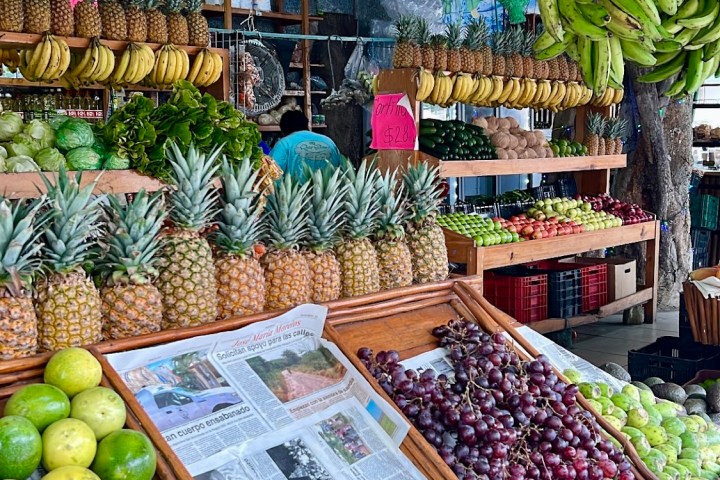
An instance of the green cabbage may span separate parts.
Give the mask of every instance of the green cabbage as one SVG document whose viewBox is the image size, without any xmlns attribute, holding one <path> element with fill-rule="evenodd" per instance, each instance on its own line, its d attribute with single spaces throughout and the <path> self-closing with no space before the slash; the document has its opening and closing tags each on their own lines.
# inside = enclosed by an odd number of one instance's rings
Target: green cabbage
<svg viewBox="0 0 720 480">
<path fill-rule="evenodd" d="M 40 144 L 35 139 L 29 135 L 24 133 L 19 133 L 12 139 L 12 143 L 6 144 L 5 146 L 10 156 L 19 156 L 23 155 L 33 158 L 41 148 Z"/>
<path fill-rule="evenodd" d="M 17 113 L 11 112 L 0 113 L 0 141 L 9 141 L 16 135 L 22 131 L 23 127 L 23 120 Z"/>
<path fill-rule="evenodd" d="M 55 130 L 57 130 L 62 124 L 71 119 L 71 117 L 64 115 L 60 115 L 53 117 L 48 120 L 48 125 Z"/>
<path fill-rule="evenodd" d="M 79 147 L 68 152 L 65 156 L 68 165 L 71 170 L 98 170 L 102 168 L 102 158 L 96 151 L 89 147 Z"/>
<path fill-rule="evenodd" d="M 44 171 L 60 171 L 61 167 L 67 168 L 65 157 L 55 148 L 46 148 L 39 151 L 34 158 L 40 168 Z"/>
<path fill-rule="evenodd" d="M 1 145 L 0 146 L 0 158 L 5 159 L 8 157 L 8 153 L 5 147 Z"/>
<path fill-rule="evenodd" d="M 48 123 L 41 120 L 33 120 L 25 126 L 24 132 L 36 140 L 43 149 L 53 147 L 55 142 L 55 133 Z"/>
<path fill-rule="evenodd" d="M 119 152 L 115 151 L 111 151 L 107 156 L 103 168 L 110 170 L 122 170 L 130 168 L 130 161 L 127 157 L 121 156 Z"/>
<path fill-rule="evenodd" d="M 89 123 L 85 120 L 72 118 L 62 123 L 56 132 L 56 145 L 60 150 L 69 151 L 81 147 L 91 147 L 94 143 L 94 137 L 92 129 Z"/>
<path fill-rule="evenodd" d="M 33 172 L 37 172 L 41 170 L 31 157 L 23 155 L 19 155 L 11 157 L 6 160 L 6 165 L 7 171 L 12 173 Z"/>
</svg>

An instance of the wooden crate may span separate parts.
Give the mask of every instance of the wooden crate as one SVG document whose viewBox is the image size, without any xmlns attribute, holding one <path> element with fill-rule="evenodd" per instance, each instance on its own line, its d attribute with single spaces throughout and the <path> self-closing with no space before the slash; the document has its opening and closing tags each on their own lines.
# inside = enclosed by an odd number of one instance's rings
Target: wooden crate
<svg viewBox="0 0 720 480">
<path fill-rule="evenodd" d="M 42 383 L 43 379 L 44 367 L 50 355 L 34 357 L 36 361 L 32 368 L 13 371 L 5 365 L 4 373 L 0 373 L 0 412 L 3 411 L 8 398 L 16 391 L 27 384 Z M 188 479 L 192 478 L 182 466 L 177 457 L 170 449 L 166 449 L 154 442 L 157 455 L 157 467 L 154 479 L 167 480 Z M 153 425 L 139 421 L 132 411 L 128 409 L 125 427 L 144 433 L 152 439 L 152 431 L 155 430 Z M 101 385 L 109 388 L 113 388 L 106 375 L 103 375 Z M 9 362 L 2 362 L 9 365 Z"/>
<path fill-rule="evenodd" d="M 397 350 L 401 359 L 406 359 L 437 348 L 437 339 L 431 333 L 432 329 L 453 319 L 462 318 L 479 323 L 486 332 L 508 332 L 516 343 L 520 345 L 533 357 L 540 353 L 514 330 L 520 324 L 488 303 L 474 286 L 458 280 L 454 285 L 451 293 L 443 297 L 442 301 L 432 302 L 425 298 L 419 300 L 411 295 L 383 309 L 381 316 L 357 314 L 345 316 L 335 316 L 330 321 L 330 326 L 326 326 L 325 336 L 334 342 L 362 373 L 380 395 L 391 401 L 356 355 L 360 347 L 368 347 L 377 352 L 383 350 Z M 658 478 L 643 465 L 633 447 L 623 434 L 610 425 L 602 416 L 596 415 L 599 424 L 623 445 L 625 453 L 633 461 L 635 478 L 653 480 Z M 436 474 L 427 478 L 456 479 L 455 475 L 445 467 L 444 463 L 432 446 L 427 443 L 419 432 L 413 428 L 411 435 L 419 436 L 415 443 L 419 453 L 426 456 L 438 469 Z M 594 413 L 586 399 L 578 393 L 578 401 L 583 408 Z M 563 373 L 555 371 L 559 378 L 564 379 Z M 526 358 L 521 352 L 521 357 Z"/>
</svg>

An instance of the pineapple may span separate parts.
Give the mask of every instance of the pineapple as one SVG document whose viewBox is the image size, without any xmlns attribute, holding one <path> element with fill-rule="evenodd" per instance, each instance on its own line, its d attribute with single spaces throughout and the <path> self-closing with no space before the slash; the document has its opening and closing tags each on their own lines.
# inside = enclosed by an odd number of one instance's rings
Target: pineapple
<svg viewBox="0 0 720 480">
<path fill-rule="evenodd" d="M 158 267 L 160 272 L 156 285 L 163 296 L 163 329 L 194 326 L 214 321 L 217 316 L 217 290 L 215 276 L 215 269 L 210 246 L 207 240 L 200 236 L 200 231 L 207 228 L 217 211 L 214 207 L 218 194 L 213 185 L 213 176 L 217 170 L 217 160 L 221 152 L 221 147 L 216 148 L 208 155 L 202 153 L 192 144 L 184 156 L 176 144 L 171 143 L 168 154 L 172 167 L 171 184 L 174 188 L 168 194 L 171 206 L 169 218 L 173 227 L 165 232 Z"/>
<path fill-rule="evenodd" d="M 106 339 L 117 339 L 142 335 L 160 331 L 162 326 L 162 298 L 158 288 L 152 284 L 158 275 L 156 255 L 160 246 L 159 234 L 166 216 L 163 200 L 162 191 L 150 196 L 142 189 L 135 197 L 123 207 L 115 196 L 108 196 L 109 205 L 106 209 L 109 221 L 106 236 L 107 250 L 102 257 L 98 259 L 98 270 L 103 281 L 100 293 L 103 319 L 103 334 Z"/>
<path fill-rule="evenodd" d="M 597 113 L 589 113 L 587 120 L 587 132 L 584 139 L 584 144 L 587 148 L 589 156 L 597 156 L 599 153 L 599 141 L 604 129 L 604 120 L 601 114 Z"/>
<path fill-rule="evenodd" d="M 414 27 L 413 26 L 414 34 L 412 40 L 413 51 L 413 55 L 412 68 L 420 68 L 423 63 L 422 51 L 420 45 L 420 25 L 421 19 L 418 17 L 413 17 Z"/>
<path fill-rule="evenodd" d="M 165 44 L 168 40 L 167 20 L 164 14 L 158 9 L 162 0 L 145 0 L 145 15 L 147 19 L 147 41 L 153 43 Z"/>
<path fill-rule="evenodd" d="M 462 71 L 463 64 L 462 63 L 462 57 L 460 51 L 463 41 L 464 30 L 460 22 L 447 25 L 445 35 L 447 40 L 448 52 L 447 70 L 452 73 L 457 73 Z"/>
<path fill-rule="evenodd" d="M 127 39 L 127 24 L 125 11 L 118 0 L 98 0 L 98 7 L 101 19 L 102 29 L 102 38 L 113 40 L 119 40 L 123 41 Z"/>
<path fill-rule="evenodd" d="M 301 184 L 290 175 L 286 175 L 276 183 L 274 190 L 267 198 L 267 210 L 264 219 L 268 227 L 267 233 L 268 252 L 263 256 L 262 261 L 265 271 L 266 299 L 266 309 L 270 310 L 283 309 L 310 302 L 312 296 L 311 285 L 311 271 L 306 258 L 298 249 L 308 232 L 308 183 Z"/>
<path fill-rule="evenodd" d="M 422 59 L 421 60 L 421 66 L 429 70 L 433 70 L 435 67 L 435 54 L 433 46 L 431 43 L 431 35 L 428 23 L 424 18 L 418 19 L 418 32 L 417 37 L 420 49 Z"/>
<path fill-rule="evenodd" d="M 24 27 L 24 10 L 23 0 L 2 0 L 0 3 L 0 31 L 15 32 L 22 32 Z"/>
<path fill-rule="evenodd" d="M 443 35 L 436 34 L 430 37 L 430 44 L 432 45 L 434 61 L 434 70 L 439 71 L 446 71 L 447 69 L 448 52 L 447 51 L 447 41 Z"/>
<path fill-rule="evenodd" d="M 54 35 L 61 36 L 74 36 L 74 23 L 73 8 L 71 4 L 71 0 L 51 0 L 51 31 Z"/>
<path fill-rule="evenodd" d="M 571 81 L 582 82 L 582 79 L 580 73 L 579 65 L 573 59 L 568 59 L 568 76 Z"/>
<path fill-rule="evenodd" d="M 548 73 L 547 78 L 551 80 L 560 80 L 560 67 L 558 57 L 556 57 L 546 61 L 546 65 L 548 66 Z"/>
<path fill-rule="evenodd" d="M 143 9 L 144 5 L 144 0 L 125 0 L 125 11 L 127 27 L 127 39 L 131 42 L 146 42 L 148 35 L 148 24 L 145 12 Z"/>
<path fill-rule="evenodd" d="M 609 145 L 614 152 L 614 141 L 612 142 L 609 141 L 610 120 L 603 118 L 602 121 L 602 126 L 598 134 L 598 155 L 607 155 L 608 153 L 607 149 Z"/>
<path fill-rule="evenodd" d="M 31 283 L 33 275 L 39 270 L 41 262 L 37 254 L 42 246 L 36 240 L 42 233 L 42 218 L 37 215 L 45 200 L 37 200 L 27 205 L 23 200 L 12 203 L 4 198 L 0 198 L 0 219 L 2 242 L 1 252 L 3 261 L 0 267 L 0 279 L 3 285 L 3 293 L 0 297 L 0 360 L 7 360 L 35 355 L 37 348 L 37 318 L 32 304 Z"/>
<path fill-rule="evenodd" d="M 81 0 L 75 4 L 74 10 L 75 32 L 78 37 L 87 38 L 91 38 L 100 37 L 102 30 L 102 22 L 98 8 L 95 4 L 94 0 Z"/>
<path fill-rule="evenodd" d="M 215 273 L 218 290 L 218 318 L 223 319 L 262 312 L 265 304 L 265 279 L 262 267 L 257 257 L 255 248 L 262 233 L 262 226 L 260 219 L 262 212 L 261 194 L 255 187 L 258 175 L 250 159 L 246 159 L 237 167 L 233 167 L 225 159 L 221 172 L 222 189 L 221 200 L 222 209 L 217 218 L 218 229 L 211 238 L 216 248 Z"/>
<path fill-rule="evenodd" d="M 558 73 L 558 79 L 568 83 L 571 79 L 570 77 L 569 66 L 569 58 L 565 54 L 561 54 L 561 55 L 557 57 Z"/>
<path fill-rule="evenodd" d="M 51 7 L 50 0 L 24 0 L 24 7 L 25 11 L 24 16 L 24 32 L 28 33 L 39 34 L 50 31 L 51 25 Z"/>
<path fill-rule="evenodd" d="M 181 13 L 185 5 L 185 0 L 165 0 L 165 4 L 168 38 L 168 42 L 177 45 L 189 45 L 189 31 L 187 19 Z"/>
<path fill-rule="evenodd" d="M 622 154 L 623 148 L 623 138 L 626 134 L 626 129 L 628 124 L 627 120 L 617 117 L 614 121 L 613 126 L 613 130 L 612 134 L 613 136 L 614 146 L 612 154 L 617 155 Z"/>
<path fill-rule="evenodd" d="M 394 23 L 394 35 L 396 39 L 396 44 L 393 59 L 393 66 L 396 68 L 408 68 L 413 66 L 415 58 L 415 50 L 413 42 L 417 34 L 417 22 L 410 16 L 403 15 Z"/>
<path fill-rule="evenodd" d="M 412 257 L 405 239 L 405 232 L 403 224 L 407 219 L 407 203 L 404 197 L 402 184 L 398 189 L 397 180 L 397 172 L 388 172 L 378 180 L 378 202 L 380 206 L 380 212 L 377 231 L 375 235 L 375 247 L 378 257 L 380 285 L 381 291 L 411 285 L 413 280 Z"/>
<path fill-rule="evenodd" d="M 535 61 L 533 53 L 533 45 L 535 41 L 535 35 L 531 32 L 527 32 L 524 36 L 524 42 L 521 49 L 522 69 L 523 74 L 525 77 L 533 79 L 537 78 L 535 71 Z"/>
<path fill-rule="evenodd" d="M 82 268 L 96 256 L 95 238 L 100 226 L 100 221 L 102 195 L 91 200 L 96 181 L 81 188 L 81 173 L 72 178 L 62 169 L 54 185 L 43 174 L 42 179 L 47 189 L 49 202 L 48 227 L 44 234 L 45 245 L 42 251 L 48 265 L 48 273 L 36 288 L 36 314 L 38 319 L 39 345 L 42 350 L 50 351 L 96 343 L 102 339 L 102 321 L 100 296 L 92 281 Z"/>
<path fill-rule="evenodd" d="M 345 240 L 336 247 L 336 254 L 341 264 L 343 288 L 341 293 L 345 297 L 351 297 L 376 292 L 380 289 L 377 253 L 369 239 L 376 227 L 376 219 L 379 209 L 377 202 L 376 181 L 378 173 L 373 164 L 363 160 L 356 173 L 348 163 L 344 166 L 349 187 L 344 203 L 345 225 Z"/>
<path fill-rule="evenodd" d="M 521 53 L 525 44 L 526 37 L 523 31 L 520 27 L 514 27 L 511 31 L 509 35 L 511 39 L 510 48 L 506 62 L 506 72 L 507 76 L 512 76 L 521 78 L 526 76 L 524 72 L 524 62 Z"/>
<path fill-rule="evenodd" d="M 335 255 L 333 249 L 338 243 L 340 239 L 340 229 L 343 224 L 342 211 L 344 198 L 347 188 L 344 184 L 345 178 L 340 169 L 327 168 L 308 172 L 312 187 L 309 214 L 309 236 L 305 253 L 311 271 L 312 299 L 313 303 L 321 303 L 339 299 L 342 289 L 342 285 L 340 264 Z"/>
<path fill-rule="evenodd" d="M 466 31 L 466 36 L 460 51 L 461 53 L 462 71 L 468 73 L 473 74 L 477 72 L 479 65 L 476 64 L 476 52 L 478 52 L 482 44 L 482 33 L 477 22 L 473 22 L 468 27 Z"/>
<path fill-rule="evenodd" d="M 446 279 L 448 275 L 448 259 L 444 236 L 442 228 L 435 223 L 441 196 L 441 191 L 438 187 L 440 182 L 437 167 L 431 168 L 425 161 L 416 165 L 410 165 L 403 175 L 403 180 L 411 209 L 411 216 L 408 228 L 408 245 L 412 254 L 412 266 L 415 282 L 420 283 L 436 282 Z"/>
<path fill-rule="evenodd" d="M 201 12 L 204 0 L 187 0 L 187 10 L 188 8 L 187 20 L 189 35 L 189 45 L 203 47 L 207 47 L 210 42 L 210 36 L 208 22 Z"/>
<path fill-rule="evenodd" d="M 492 75 L 499 76 L 504 76 L 506 71 L 506 59 L 505 55 L 507 51 L 508 36 L 506 32 L 495 32 L 493 35 L 493 52 Z"/>
</svg>

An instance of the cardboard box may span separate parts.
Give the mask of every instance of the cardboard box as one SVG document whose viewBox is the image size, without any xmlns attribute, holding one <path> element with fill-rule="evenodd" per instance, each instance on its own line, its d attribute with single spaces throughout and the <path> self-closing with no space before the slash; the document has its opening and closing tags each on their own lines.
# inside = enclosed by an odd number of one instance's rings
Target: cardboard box
<svg viewBox="0 0 720 480">
<path fill-rule="evenodd" d="M 636 293 L 637 286 L 636 271 L 636 261 L 621 257 L 596 258 L 584 257 L 575 257 L 571 259 L 562 259 L 561 261 L 569 261 L 577 263 L 594 264 L 604 263 L 607 264 L 608 282 L 608 303 Z"/>
</svg>

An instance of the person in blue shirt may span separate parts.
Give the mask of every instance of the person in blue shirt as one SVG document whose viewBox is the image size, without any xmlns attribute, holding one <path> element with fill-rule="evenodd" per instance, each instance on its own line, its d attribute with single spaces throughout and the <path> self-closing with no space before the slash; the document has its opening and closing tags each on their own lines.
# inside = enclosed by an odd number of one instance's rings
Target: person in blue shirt
<svg viewBox="0 0 720 480">
<path fill-rule="evenodd" d="M 280 122 L 280 128 L 284 137 L 276 143 L 270 154 L 280 168 L 286 173 L 302 179 L 305 166 L 313 170 L 322 169 L 330 165 L 338 168 L 341 163 L 341 155 L 335 143 L 328 137 L 308 130 L 308 119 L 302 112 L 293 110 L 282 115 Z"/>
</svg>

